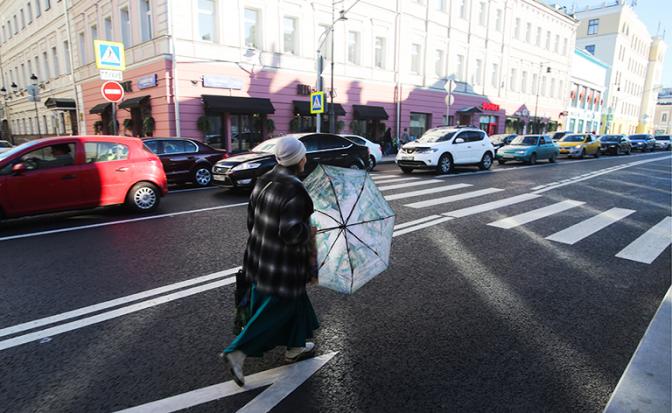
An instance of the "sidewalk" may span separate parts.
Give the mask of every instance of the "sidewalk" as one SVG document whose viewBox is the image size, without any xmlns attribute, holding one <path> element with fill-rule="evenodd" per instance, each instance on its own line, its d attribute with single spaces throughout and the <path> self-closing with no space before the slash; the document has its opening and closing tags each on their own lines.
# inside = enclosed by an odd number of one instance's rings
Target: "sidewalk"
<svg viewBox="0 0 672 413">
<path fill-rule="evenodd" d="M 672 288 L 670 288 L 646 331 L 607 405 L 604 411 L 606 413 L 635 412 L 656 412 L 667 413 L 671 411 L 672 367 L 671 355 L 672 337 Z"/>
</svg>

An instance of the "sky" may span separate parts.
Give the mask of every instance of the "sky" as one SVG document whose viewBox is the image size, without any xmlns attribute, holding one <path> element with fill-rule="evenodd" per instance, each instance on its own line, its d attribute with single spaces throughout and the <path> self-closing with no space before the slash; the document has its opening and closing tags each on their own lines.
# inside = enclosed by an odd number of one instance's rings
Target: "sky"
<svg viewBox="0 0 672 413">
<path fill-rule="evenodd" d="M 662 83 L 663 87 L 672 87 L 672 4 L 668 3 L 671 0 L 637 0 L 634 9 L 646 26 L 651 35 L 655 35 L 657 32 L 659 21 L 661 25 L 660 34 L 666 29 L 665 40 L 667 44 L 667 51 L 663 67 Z M 559 4 L 570 9 L 573 4 L 576 10 L 581 10 L 587 6 L 598 6 L 604 3 L 611 4 L 616 0 L 601 0 L 583 1 L 561 0 L 545 0 L 549 4 Z M 632 0 L 627 0 L 628 4 L 632 4 Z"/>
</svg>

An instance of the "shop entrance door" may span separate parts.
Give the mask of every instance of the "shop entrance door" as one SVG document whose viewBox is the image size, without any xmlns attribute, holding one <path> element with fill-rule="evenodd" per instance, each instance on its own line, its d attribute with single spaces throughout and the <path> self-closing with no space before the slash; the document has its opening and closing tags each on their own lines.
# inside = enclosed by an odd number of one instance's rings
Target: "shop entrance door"
<svg viewBox="0 0 672 413">
<path fill-rule="evenodd" d="M 256 114 L 231 114 L 231 148 L 229 148 L 229 153 L 236 153 L 249 151 L 263 140 L 263 126 L 264 116 Z"/>
</svg>

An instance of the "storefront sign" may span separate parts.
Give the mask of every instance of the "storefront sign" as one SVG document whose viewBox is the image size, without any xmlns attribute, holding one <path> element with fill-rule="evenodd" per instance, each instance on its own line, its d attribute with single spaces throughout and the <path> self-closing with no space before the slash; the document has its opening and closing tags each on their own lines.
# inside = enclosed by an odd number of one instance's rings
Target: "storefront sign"
<svg viewBox="0 0 672 413">
<path fill-rule="evenodd" d="M 500 106 L 496 104 L 487 102 L 483 102 L 481 106 L 482 109 L 486 111 L 498 111 L 500 110 Z"/>
<path fill-rule="evenodd" d="M 243 81 L 240 79 L 227 76 L 215 75 L 203 75 L 203 87 L 214 88 L 233 89 L 238 90 L 242 89 L 243 85 Z"/>
<path fill-rule="evenodd" d="M 107 70 L 103 69 L 105 70 L 100 70 L 100 78 L 101 80 L 122 81 L 123 79 L 123 72 L 118 70 Z"/>
<path fill-rule="evenodd" d="M 96 65 L 97 69 L 103 69 L 125 71 L 125 56 L 124 45 L 123 43 L 99 40 L 94 40 L 94 45 Z"/>
<path fill-rule="evenodd" d="M 156 87 L 158 83 L 157 75 L 155 74 L 151 74 L 153 75 L 149 75 L 141 77 L 136 82 L 138 89 L 144 89 L 152 87 Z"/>
</svg>

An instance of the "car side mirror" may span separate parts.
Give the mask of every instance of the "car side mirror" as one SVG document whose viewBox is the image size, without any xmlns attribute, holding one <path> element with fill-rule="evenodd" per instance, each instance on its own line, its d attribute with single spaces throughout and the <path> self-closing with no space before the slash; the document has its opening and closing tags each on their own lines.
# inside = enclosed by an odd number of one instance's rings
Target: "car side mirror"
<svg viewBox="0 0 672 413">
<path fill-rule="evenodd" d="M 15 175 L 21 175 L 27 171 L 28 170 L 25 164 L 23 163 L 18 163 L 12 166 L 12 174 Z"/>
<path fill-rule="evenodd" d="M 465 142 L 463 138 L 459 138 L 459 137 L 455 139 L 454 143 L 457 144 L 463 143 Z"/>
</svg>

